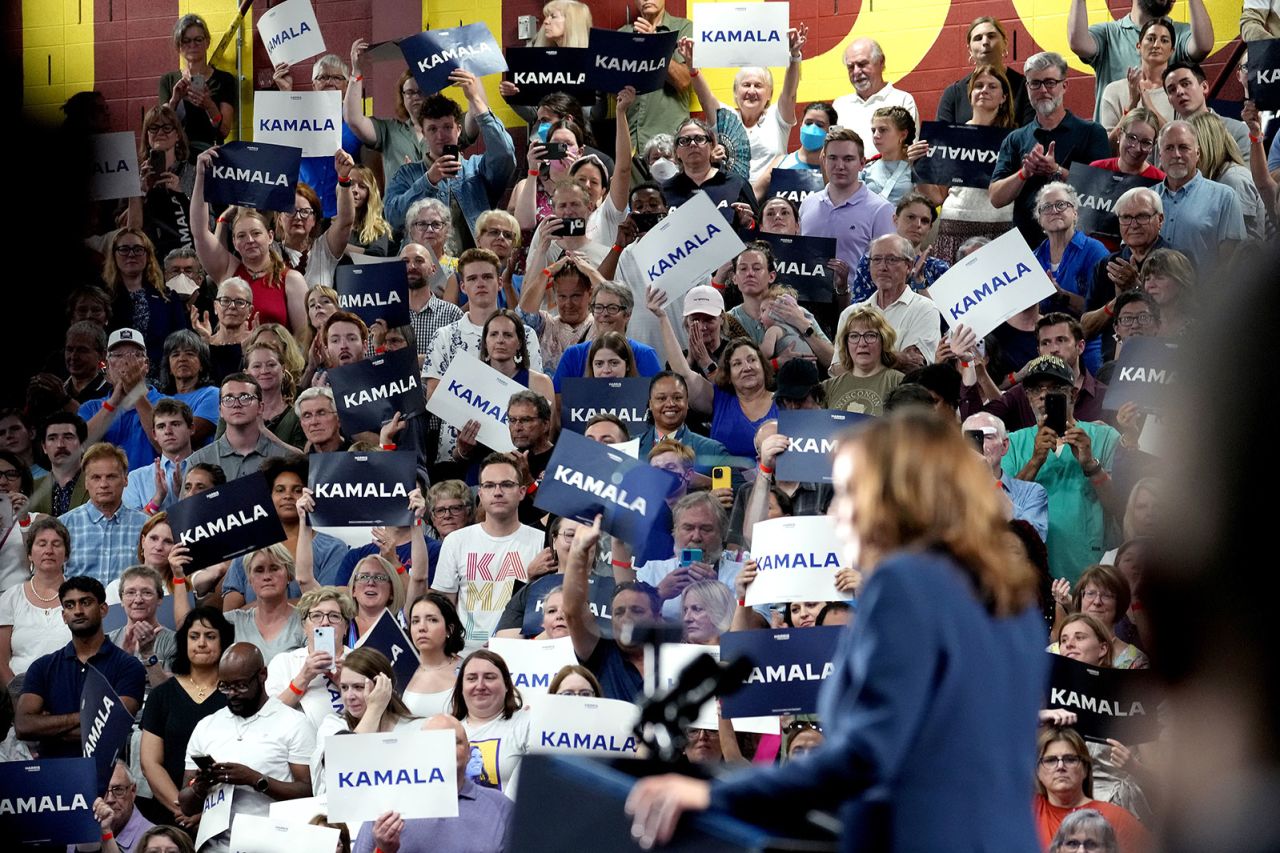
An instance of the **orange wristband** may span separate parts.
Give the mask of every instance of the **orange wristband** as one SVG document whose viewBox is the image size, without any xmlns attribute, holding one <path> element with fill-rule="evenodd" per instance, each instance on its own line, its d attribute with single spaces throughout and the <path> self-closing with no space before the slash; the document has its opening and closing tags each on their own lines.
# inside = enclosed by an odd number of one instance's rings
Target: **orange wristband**
<svg viewBox="0 0 1280 853">
<path fill-rule="evenodd" d="M 173 577 L 171 580 L 174 586 L 186 584 L 186 577 Z"/>
<path fill-rule="evenodd" d="M 291 679 L 288 686 L 290 690 L 296 695 L 300 696 L 304 695 L 305 691 L 298 688 Z"/>
<path fill-rule="evenodd" d="M 109 412 L 114 412 L 117 408 L 108 401 L 104 401 L 102 405 L 103 409 Z"/>
</svg>

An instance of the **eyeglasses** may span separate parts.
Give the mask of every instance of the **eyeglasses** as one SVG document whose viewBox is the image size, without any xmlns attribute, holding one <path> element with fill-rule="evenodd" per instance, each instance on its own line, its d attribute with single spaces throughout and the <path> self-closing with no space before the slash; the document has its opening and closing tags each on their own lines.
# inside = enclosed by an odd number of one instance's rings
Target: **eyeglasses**
<svg viewBox="0 0 1280 853">
<path fill-rule="evenodd" d="M 530 417 L 508 417 L 508 424 L 518 426 L 530 425 L 544 419 L 534 416 Z"/>
<path fill-rule="evenodd" d="M 608 305 L 597 303 L 591 303 L 590 308 L 593 314 L 602 314 L 609 317 L 614 317 L 625 311 L 624 306 L 620 304 L 614 305 Z"/>
<path fill-rule="evenodd" d="M 346 76 L 333 74 L 323 74 L 314 78 L 314 82 L 341 83 L 345 83 L 347 80 Z"/>
<path fill-rule="evenodd" d="M 142 358 L 146 355 L 143 350 L 130 347 L 129 349 L 118 349 L 107 354 L 107 361 L 128 361 Z"/>
<path fill-rule="evenodd" d="M 243 393 L 239 394 L 227 394 L 221 396 L 221 403 L 229 407 L 236 408 L 246 406 L 259 399 L 257 395 L 249 393 Z"/>
<path fill-rule="evenodd" d="M 1146 225 L 1154 218 L 1156 214 L 1147 212 L 1136 214 L 1121 214 L 1116 217 L 1121 224 L 1135 224 Z"/>
<path fill-rule="evenodd" d="M 244 694 L 250 691 L 256 683 L 256 679 L 246 679 L 233 682 L 219 681 L 217 684 L 217 690 L 225 695 L 228 694 Z"/>
<path fill-rule="evenodd" d="M 119 245 L 115 247 L 115 253 L 125 256 L 137 256 L 147 254 L 148 250 L 144 246 L 138 245 Z"/>
<path fill-rule="evenodd" d="M 137 599 L 153 599 L 157 597 L 155 589 L 145 588 L 143 589 L 131 590 L 123 592 L 120 596 L 122 600 Z"/>
<path fill-rule="evenodd" d="M 1090 589 L 1083 592 L 1081 595 L 1082 600 L 1090 600 L 1097 599 L 1103 601 L 1115 601 L 1116 597 L 1114 593 L 1094 589 Z"/>
<path fill-rule="evenodd" d="M 467 509 L 465 505 L 455 505 L 453 506 L 442 506 L 434 507 L 431 511 L 432 517 L 459 516 L 465 516 Z"/>
<path fill-rule="evenodd" d="M 575 537 L 576 529 L 575 530 L 561 531 L 556 534 L 556 538 L 557 538 L 566 543 L 571 543 Z"/>
<path fill-rule="evenodd" d="M 243 309 L 249 307 L 253 302 L 242 298 L 224 297 L 218 297 L 213 301 L 224 308 L 230 308 Z"/>
<path fill-rule="evenodd" d="M 871 344 L 878 343 L 881 339 L 881 334 L 877 331 L 870 331 L 862 333 L 851 331 L 848 334 L 848 339 L 850 343 L 856 343 L 861 342 Z"/>
<path fill-rule="evenodd" d="M 710 137 L 703 135 L 692 135 L 690 136 L 681 136 L 675 140 L 677 147 L 683 148 L 706 145 L 710 143 Z"/>
<path fill-rule="evenodd" d="M 166 123 L 164 124 L 154 124 L 149 127 L 147 133 L 166 134 L 175 132 L 177 128 L 171 124 Z"/>
<path fill-rule="evenodd" d="M 133 786 L 131 785 L 112 785 L 107 788 L 105 793 L 111 797 L 120 798 L 128 794 Z"/>
<path fill-rule="evenodd" d="M 1029 90 L 1035 91 L 1043 89 L 1053 89 L 1064 83 L 1064 79 L 1058 78 L 1050 78 L 1041 80 L 1027 80 L 1026 85 Z"/>
<path fill-rule="evenodd" d="M 390 576 L 384 573 L 377 573 L 363 572 L 355 575 L 354 579 L 356 583 L 389 583 L 391 579 Z"/>
<path fill-rule="evenodd" d="M 1042 768 L 1051 769 L 1060 764 L 1067 768 L 1074 768 L 1078 766 L 1082 763 L 1081 757 L 1073 754 L 1068 755 L 1050 756 L 1046 755 L 1040 759 L 1039 764 Z"/>
<path fill-rule="evenodd" d="M 488 236 L 492 238 L 500 238 L 513 243 L 517 235 L 514 232 L 506 230 L 493 228 L 487 228 L 482 231 L 481 236 Z"/>
<path fill-rule="evenodd" d="M 1135 325 L 1140 326 L 1147 326 L 1154 322 L 1154 316 L 1150 313 L 1143 313 L 1128 315 L 1123 315 L 1116 318 L 1116 325 L 1127 328 Z"/>
<path fill-rule="evenodd" d="M 442 230 L 445 226 L 444 221 L 415 221 L 410 224 L 410 228 L 431 231 L 435 231 Z"/>
<path fill-rule="evenodd" d="M 340 612 L 324 611 L 313 611 L 307 614 L 306 618 L 309 623 L 316 625 L 332 624 L 333 625 L 341 624 L 346 620 Z"/>
<path fill-rule="evenodd" d="M 421 96 L 421 90 L 417 88 L 407 88 L 401 90 L 402 96 L 407 97 L 416 97 Z"/>
<path fill-rule="evenodd" d="M 481 483 L 479 487 L 482 492 L 492 493 L 499 490 L 506 491 L 511 491 L 521 487 L 521 484 L 514 481 L 507 480 L 498 482 L 487 482 Z"/>
<path fill-rule="evenodd" d="M 1065 851 L 1085 851 L 1091 853 L 1102 849 L 1102 843 L 1091 839 L 1087 840 L 1070 839 L 1059 842 L 1058 849 Z"/>
<path fill-rule="evenodd" d="M 893 255 L 879 255 L 868 257 L 869 266 L 880 265 L 893 265 L 901 263 L 906 263 L 909 259 L 903 256 Z"/>
<path fill-rule="evenodd" d="M 21 479 L 20 473 L 15 469 L 8 469 L 4 470 L 0 470 L 0 479 L 7 480 L 17 480 Z"/>
<path fill-rule="evenodd" d="M 1072 202 L 1064 200 L 1042 203 L 1037 209 L 1038 213 L 1042 214 L 1049 213 L 1061 213 L 1068 209 L 1076 207 Z"/>
<path fill-rule="evenodd" d="M 1149 150 L 1153 148 L 1155 143 L 1154 139 L 1147 139 L 1139 137 L 1134 134 L 1126 132 L 1123 137 L 1127 143 L 1138 146 L 1144 150 Z"/>
<path fill-rule="evenodd" d="M 314 214 L 314 210 L 310 208 L 296 208 L 293 212 L 284 214 L 296 219 L 304 219 L 312 217 Z"/>
</svg>

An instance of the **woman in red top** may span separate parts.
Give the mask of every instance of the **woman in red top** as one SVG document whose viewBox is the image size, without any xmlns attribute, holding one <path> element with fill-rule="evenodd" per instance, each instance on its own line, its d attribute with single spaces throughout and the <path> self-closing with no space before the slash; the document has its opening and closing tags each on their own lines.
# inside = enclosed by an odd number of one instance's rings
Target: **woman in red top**
<svg viewBox="0 0 1280 853">
<path fill-rule="evenodd" d="M 1096 160 L 1089 165 L 1123 174 L 1137 175 L 1162 182 L 1165 176 L 1164 172 L 1151 164 L 1149 158 L 1155 147 L 1159 128 L 1163 123 L 1162 118 L 1143 107 L 1136 107 L 1125 114 L 1116 127 L 1119 157 Z"/>
<path fill-rule="evenodd" d="M 287 268 L 282 258 L 271 250 L 272 232 L 268 217 L 261 212 L 247 208 L 230 208 L 219 218 L 219 222 L 230 222 L 233 245 L 237 254 L 228 251 L 209 227 L 209 210 L 204 191 L 205 176 L 213 159 L 218 156 L 216 148 L 198 155 L 195 183 L 192 191 L 190 213 L 194 240 L 199 260 L 209 276 L 218 282 L 233 276 L 244 279 L 252 289 L 254 307 L 260 322 L 275 322 L 287 326 L 295 336 L 302 334 L 307 325 L 305 300 L 307 285 L 302 275 Z"/>
<path fill-rule="evenodd" d="M 1150 834 L 1134 816 L 1122 807 L 1092 799 L 1092 762 L 1084 739 L 1071 728 L 1047 727 L 1041 731 L 1038 741 L 1037 777 L 1033 808 L 1041 844 L 1047 850 L 1064 819 L 1071 813 L 1081 809 L 1093 809 L 1099 812 L 1115 830 L 1120 840 L 1120 849 L 1128 853 L 1141 853 L 1151 848 Z"/>
</svg>

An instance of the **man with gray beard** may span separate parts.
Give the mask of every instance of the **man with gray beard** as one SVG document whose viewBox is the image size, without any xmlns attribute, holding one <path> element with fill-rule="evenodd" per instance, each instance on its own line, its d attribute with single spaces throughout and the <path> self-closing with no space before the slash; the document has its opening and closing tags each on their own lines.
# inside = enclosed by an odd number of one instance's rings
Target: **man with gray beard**
<svg viewBox="0 0 1280 853">
<path fill-rule="evenodd" d="M 1247 238 L 1243 212 L 1237 193 L 1228 187 L 1203 177 L 1198 170 L 1200 151 L 1197 137 L 1191 125 L 1183 120 L 1175 120 L 1163 126 L 1157 142 L 1166 179 L 1154 188 L 1162 202 L 1165 219 L 1161 236 L 1190 259 L 1202 275 L 1217 269 L 1219 261 L 1229 259 L 1237 243 Z"/>
</svg>

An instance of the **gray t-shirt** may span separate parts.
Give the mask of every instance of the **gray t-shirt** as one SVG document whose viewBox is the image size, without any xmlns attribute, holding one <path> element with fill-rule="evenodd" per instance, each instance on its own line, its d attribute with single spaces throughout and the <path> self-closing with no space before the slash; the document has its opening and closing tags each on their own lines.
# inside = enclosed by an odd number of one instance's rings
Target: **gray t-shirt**
<svg viewBox="0 0 1280 853">
<path fill-rule="evenodd" d="M 1128 14 L 1119 19 L 1089 26 L 1089 33 L 1093 36 L 1096 52 L 1088 64 L 1093 67 L 1096 76 L 1094 116 L 1100 116 L 1103 91 L 1112 81 L 1125 79 L 1128 68 L 1141 66 L 1138 50 L 1140 27 L 1133 22 Z M 1187 61 L 1191 29 L 1188 23 L 1174 22 L 1175 38 L 1174 52 L 1170 62 Z"/>
<path fill-rule="evenodd" d="M 235 629 L 235 642 L 251 642 L 259 648 L 265 661 L 271 661 L 277 654 L 295 649 L 305 645 L 306 639 L 301 619 L 296 611 L 292 612 L 286 625 L 269 641 L 264 638 L 255 621 L 256 606 L 244 609 L 228 611 L 223 614 Z"/>
<path fill-rule="evenodd" d="M 166 672 L 170 672 L 173 659 L 176 653 L 176 634 L 172 629 L 160 625 L 155 635 L 153 651 Z M 124 646 L 124 634 L 128 624 L 108 633 L 106 637 L 123 650 Z"/>
</svg>

